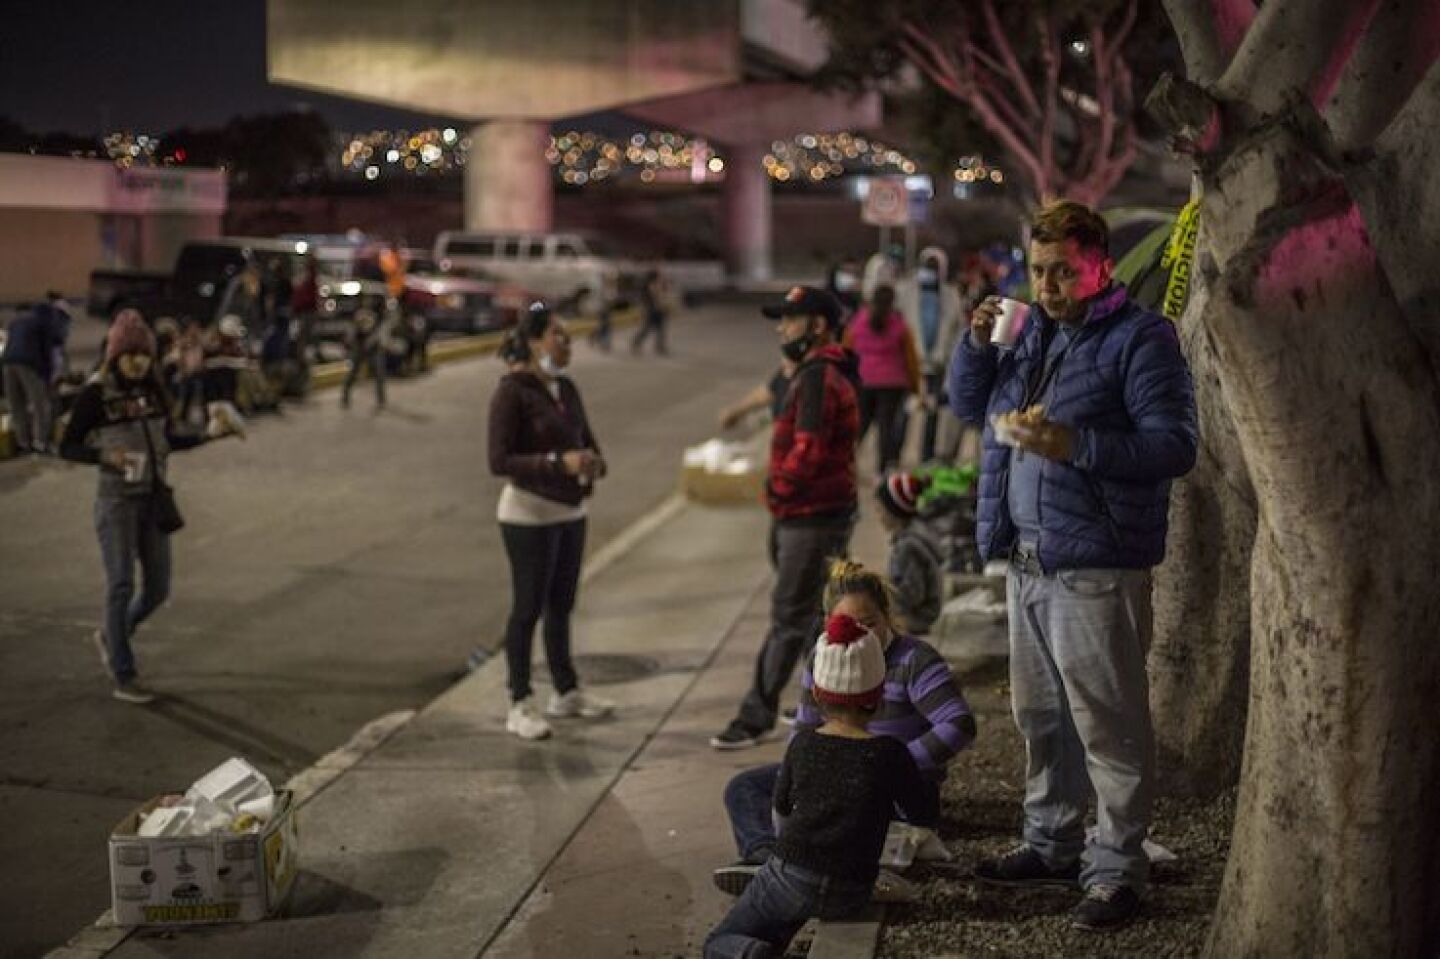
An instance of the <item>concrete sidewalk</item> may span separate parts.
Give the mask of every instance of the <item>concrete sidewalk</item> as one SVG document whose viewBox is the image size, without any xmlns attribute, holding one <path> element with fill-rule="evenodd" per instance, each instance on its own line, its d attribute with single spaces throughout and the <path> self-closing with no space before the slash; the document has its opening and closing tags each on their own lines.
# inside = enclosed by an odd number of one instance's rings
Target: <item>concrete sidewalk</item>
<svg viewBox="0 0 1440 959">
<path fill-rule="evenodd" d="M 504 660 L 499 656 L 409 720 L 379 746 L 309 798 L 299 812 L 302 869 L 283 916 L 256 924 L 135 930 L 112 950 L 121 930 L 92 929 L 52 955 L 252 957 L 554 955 L 569 947 L 576 956 L 693 954 L 695 939 L 728 905 L 709 885 L 708 870 L 731 856 L 719 790 L 732 771 L 767 757 L 763 750 L 726 758 L 712 752 L 704 740 L 726 720 L 747 680 L 769 575 L 763 548 L 768 519 L 760 508 L 711 508 L 687 505 L 587 580 L 575 619 L 577 664 L 586 684 L 622 705 L 614 719 L 596 724 L 558 723 L 553 739 L 532 745 L 505 734 Z M 615 912 L 599 889 L 624 886 L 636 893 L 639 863 L 645 863 L 646 909 Z M 557 888 L 565 898 L 561 911 L 584 917 L 581 923 L 557 924 L 545 915 Z M 676 863 L 684 865 L 684 882 L 663 877 Z M 653 846 L 655 829 L 664 828 L 668 845 Z M 643 933 L 646 951 L 632 951 Z"/>
</svg>

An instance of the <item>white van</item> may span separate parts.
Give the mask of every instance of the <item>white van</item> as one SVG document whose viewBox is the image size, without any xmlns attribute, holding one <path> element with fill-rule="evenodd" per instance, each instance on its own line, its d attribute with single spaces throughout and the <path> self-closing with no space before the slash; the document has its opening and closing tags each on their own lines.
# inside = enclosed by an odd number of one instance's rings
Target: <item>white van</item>
<svg viewBox="0 0 1440 959">
<path fill-rule="evenodd" d="M 554 302 L 572 296 L 580 289 L 588 290 L 596 304 L 615 297 L 623 275 L 633 271 L 630 266 L 608 255 L 594 239 L 568 233 L 534 233 L 498 231 L 476 232 L 444 231 L 436 238 L 433 257 L 443 270 L 474 271 L 521 285 Z"/>
</svg>

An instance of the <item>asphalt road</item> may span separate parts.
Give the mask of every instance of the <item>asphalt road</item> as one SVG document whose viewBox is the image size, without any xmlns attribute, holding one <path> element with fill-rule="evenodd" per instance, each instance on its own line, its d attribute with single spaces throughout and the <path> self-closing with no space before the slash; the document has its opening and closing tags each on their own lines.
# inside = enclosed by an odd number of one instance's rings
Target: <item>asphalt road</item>
<svg viewBox="0 0 1440 959">
<path fill-rule="evenodd" d="M 279 782 L 346 741 L 359 726 L 388 712 L 424 705 L 452 682 L 472 646 L 496 647 L 508 608 L 508 571 L 493 516 L 500 483 L 485 468 L 486 410 L 501 364 L 486 358 L 446 367 L 421 380 L 391 382 L 390 408 L 376 415 L 369 390 L 357 391 L 353 408 L 342 412 L 333 391 L 254 423 L 249 442 L 219 442 L 176 457 L 171 476 L 189 526 L 176 537 L 173 598 L 140 632 L 135 645 L 143 677 L 165 697 L 148 709 L 116 703 L 88 638 L 100 620 L 103 583 L 92 518 L 94 474 L 91 468 L 23 460 L 0 465 L 0 957 L 41 955 L 108 908 L 106 836 L 127 812 L 152 794 L 181 788 L 229 755 L 246 756 Z M 578 344 L 573 372 L 612 468 L 593 502 L 588 549 L 592 552 L 673 492 L 682 448 L 713 435 L 716 411 L 769 373 L 777 356 L 774 331 L 751 309 L 712 307 L 685 315 L 673 328 L 674 357 L 634 359 L 624 345 L 608 356 Z"/>
</svg>

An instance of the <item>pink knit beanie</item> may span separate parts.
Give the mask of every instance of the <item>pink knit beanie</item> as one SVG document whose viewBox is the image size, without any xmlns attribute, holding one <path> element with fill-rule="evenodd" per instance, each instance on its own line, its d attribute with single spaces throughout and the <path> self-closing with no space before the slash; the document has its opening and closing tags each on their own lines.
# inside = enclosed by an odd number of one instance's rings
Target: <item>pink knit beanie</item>
<svg viewBox="0 0 1440 959">
<path fill-rule="evenodd" d="M 105 355 L 106 362 L 111 363 L 121 355 L 129 353 L 142 353 L 153 357 L 157 348 L 155 335 L 139 311 L 132 308 L 126 308 L 117 313 L 112 323 L 107 336 Z"/>
</svg>

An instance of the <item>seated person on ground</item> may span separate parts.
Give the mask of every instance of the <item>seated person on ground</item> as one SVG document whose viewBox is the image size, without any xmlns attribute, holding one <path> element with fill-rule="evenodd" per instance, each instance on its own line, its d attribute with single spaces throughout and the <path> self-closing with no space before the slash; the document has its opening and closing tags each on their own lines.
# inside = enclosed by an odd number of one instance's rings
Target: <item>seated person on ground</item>
<svg viewBox="0 0 1440 959">
<path fill-rule="evenodd" d="M 924 640 L 897 632 L 893 618 L 892 589 L 882 576 L 854 562 L 839 560 L 833 564 L 824 597 L 830 614 L 851 616 L 879 638 L 885 665 L 884 695 L 866 728 L 876 735 L 897 740 L 906 747 L 920 771 L 924 788 L 933 801 L 926 804 L 926 816 L 906 808 L 901 818 L 915 826 L 932 830 L 938 825 L 939 790 L 948 762 L 975 740 L 976 726 L 970 709 L 944 658 Z M 724 798 L 740 860 L 714 872 L 714 881 L 721 890 L 738 895 L 775 850 L 777 841 L 771 809 L 781 766 L 770 764 L 739 772 L 726 786 Z M 823 722 L 817 704 L 813 667 L 803 672 L 801 700 L 796 719 L 796 734 L 816 728 Z M 931 834 L 918 851 L 922 858 L 948 858 L 948 850 Z"/>
<path fill-rule="evenodd" d="M 832 615 L 816 644 L 813 660 L 813 695 L 823 713 L 823 725 L 798 730 L 779 769 L 772 808 L 784 821 L 775 849 L 724 919 L 706 939 L 705 959 L 779 957 L 809 918 L 840 919 L 852 917 L 869 903 L 893 808 L 900 807 L 919 820 L 938 817 L 937 794 L 924 783 L 911 753 L 898 741 L 866 731 L 883 699 L 887 670 L 879 636 L 846 614 Z"/>
</svg>

